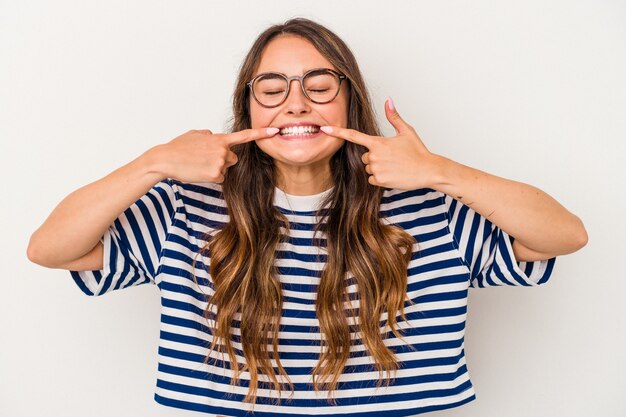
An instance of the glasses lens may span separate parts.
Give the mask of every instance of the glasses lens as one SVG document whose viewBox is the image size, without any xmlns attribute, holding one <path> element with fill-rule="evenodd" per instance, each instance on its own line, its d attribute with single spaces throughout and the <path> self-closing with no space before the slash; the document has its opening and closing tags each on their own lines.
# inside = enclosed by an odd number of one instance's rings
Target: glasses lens
<svg viewBox="0 0 626 417">
<path fill-rule="evenodd" d="M 339 80 L 337 76 L 325 70 L 320 70 L 309 73 L 304 80 L 304 89 L 311 100 L 320 104 L 329 102 L 336 96 L 339 88 Z"/>
<path fill-rule="evenodd" d="M 282 101 L 287 89 L 287 82 L 285 78 L 278 74 L 269 73 L 257 78 L 253 85 L 253 92 L 258 101 L 262 104 L 268 106 L 273 106 L 278 104 Z"/>
</svg>

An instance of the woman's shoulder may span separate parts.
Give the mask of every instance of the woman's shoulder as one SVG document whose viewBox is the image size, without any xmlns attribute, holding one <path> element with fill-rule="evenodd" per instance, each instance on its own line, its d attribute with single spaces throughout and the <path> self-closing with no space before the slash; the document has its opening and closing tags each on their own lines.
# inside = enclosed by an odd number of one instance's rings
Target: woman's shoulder
<svg viewBox="0 0 626 417">
<path fill-rule="evenodd" d="M 222 189 L 222 185 L 217 183 L 189 183 L 169 178 L 165 180 L 172 188 L 185 207 L 193 207 L 212 212 L 222 212 L 226 205 L 223 196 Z"/>
<path fill-rule="evenodd" d="M 413 222 L 440 221 L 445 217 L 445 194 L 430 188 L 422 188 L 411 190 L 385 189 L 380 206 L 380 216 L 387 219 L 391 223 Z"/>
<path fill-rule="evenodd" d="M 216 198 L 222 198 L 222 185 L 217 183 L 189 183 L 169 178 L 163 181 L 165 181 L 173 187 L 178 192 L 182 195 L 193 196 L 196 198 L 201 199 L 206 196 Z"/>
<path fill-rule="evenodd" d="M 423 205 L 444 204 L 444 200 L 445 194 L 439 191 L 429 188 L 423 188 L 411 190 L 402 190 L 385 188 L 381 202 L 381 209 L 386 206 L 391 207 L 402 205 Z"/>
</svg>

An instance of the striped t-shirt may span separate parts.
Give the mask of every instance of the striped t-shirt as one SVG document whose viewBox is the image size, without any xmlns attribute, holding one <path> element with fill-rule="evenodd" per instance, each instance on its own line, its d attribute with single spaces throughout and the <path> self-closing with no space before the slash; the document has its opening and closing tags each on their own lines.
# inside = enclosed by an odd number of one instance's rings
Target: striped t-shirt
<svg viewBox="0 0 626 417">
<path fill-rule="evenodd" d="M 168 179 L 159 183 L 119 216 L 103 236 L 104 252 L 103 271 L 70 271 L 74 280 L 86 294 L 97 295 L 146 283 L 157 284 L 161 298 L 161 325 L 155 400 L 162 405 L 226 416 L 255 415 L 269 417 L 304 415 L 313 416 L 407 416 L 458 406 L 473 400 L 475 396 L 465 363 L 464 344 L 468 288 L 504 285 L 535 286 L 548 281 L 555 261 L 516 262 L 512 249 L 512 238 L 467 206 L 440 192 L 431 189 L 403 190 L 385 189 L 380 208 L 381 221 L 399 226 L 416 239 L 408 271 L 407 295 L 415 304 L 405 304 L 406 321 L 398 318 L 406 343 L 391 334 L 384 342 L 395 354 L 400 366 L 389 386 L 377 387 L 378 374 L 373 361 L 357 338 L 333 396 L 335 404 L 329 403 L 326 391 L 313 391 L 311 372 L 315 367 L 321 350 L 319 324 L 315 310 L 316 289 L 325 265 L 316 255 L 323 254 L 323 248 L 312 246 L 317 206 L 328 191 L 312 196 L 287 195 L 275 188 L 275 204 L 290 220 L 289 240 L 278 244 L 276 262 L 284 297 L 279 336 L 279 358 L 296 390 L 290 400 L 291 391 L 282 393 L 280 405 L 276 405 L 276 392 L 259 387 L 253 414 L 248 414 L 250 405 L 242 401 L 248 391 L 249 373 L 244 371 L 237 386 L 230 385 L 231 371 L 226 361 L 223 368 L 204 363 L 211 340 L 211 332 L 203 315 L 213 290 L 208 269 L 210 258 L 199 254 L 208 233 L 217 229 L 229 220 L 220 184 L 191 184 Z M 232 340 L 239 362 L 244 361 L 241 345 Z M 191 269 L 196 257 L 196 270 Z M 349 292 L 357 291 L 350 285 Z"/>
</svg>

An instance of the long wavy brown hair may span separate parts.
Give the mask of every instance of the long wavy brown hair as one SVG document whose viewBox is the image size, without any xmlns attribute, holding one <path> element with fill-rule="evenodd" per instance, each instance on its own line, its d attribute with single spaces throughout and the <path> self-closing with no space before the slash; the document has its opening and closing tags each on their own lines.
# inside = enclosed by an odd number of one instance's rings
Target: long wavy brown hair
<svg viewBox="0 0 626 417">
<path fill-rule="evenodd" d="M 402 339 L 397 323 L 398 312 L 405 321 L 404 308 L 407 285 L 407 270 L 415 239 L 401 228 L 387 224 L 378 215 L 384 189 L 370 184 L 361 159 L 367 148 L 346 141 L 332 157 L 330 163 L 333 188 L 321 204 L 324 209 L 315 230 L 326 239 L 327 264 L 321 275 L 315 306 L 322 338 L 319 362 L 311 373 L 315 391 L 327 390 L 330 401 L 349 356 L 350 346 L 358 342 L 351 339 L 351 331 L 357 331 L 359 338 L 375 361 L 381 387 L 385 371 L 387 386 L 398 367 L 396 356 L 383 342 L 390 332 Z M 295 390 L 279 359 L 278 338 L 283 298 L 275 261 L 277 246 L 287 238 L 280 229 L 289 230 L 289 221 L 274 205 L 274 192 L 277 176 L 273 159 L 252 142 L 231 147 L 239 161 L 227 170 L 222 187 L 230 221 L 216 233 L 210 234 L 202 250 L 210 259 L 209 273 L 212 279 L 214 293 L 210 296 L 206 314 L 213 337 L 209 350 L 228 354 L 233 384 L 238 384 L 241 373 L 248 370 L 250 377 L 249 389 L 244 401 L 255 404 L 259 382 L 277 391 L 279 404 L 282 391 Z M 244 60 L 239 73 L 233 97 L 233 117 L 230 128 L 232 132 L 251 128 L 249 91 L 244 84 L 253 77 L 265 47 L 278 35 L 296 35 L 308 41 L 339 71 L 348 77 L 348 127 L 372 135 L 380 135 L 367 90 L 355 58 L 346 44 L 326 27 L 305 18 L 295 18 L 269 28 L 259 35 Z M 232 344 L 232 328 L 240 329 L 240 342 L 245 360 L 240 364 Z M 358 309 L 351 303 L 347 290 L 347 282 L 351 276 L 358 289 Z M 387 313 L 385 328 L 381 328 L 382 313 Z M 206 362 L 217 361 L 209 352 Z M 356 327 L 348 322 L 355 317 Z"/>
</svg>

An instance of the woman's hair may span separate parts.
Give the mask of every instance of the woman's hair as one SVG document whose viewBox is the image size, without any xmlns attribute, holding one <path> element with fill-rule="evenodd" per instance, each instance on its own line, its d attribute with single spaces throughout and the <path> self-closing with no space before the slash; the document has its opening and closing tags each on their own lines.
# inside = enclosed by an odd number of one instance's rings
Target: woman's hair
<svg viewBox="0 0 626 417">
<path fill-rule="evenodd" d="M 375 362 L 381 386 L 384 370 L 387 374 L 398 369 L 396 356 L 383 342 L 390 332 L 402 339 L 396 320 L 398 313 L 405 320 L 404 310 L 407 282 L 407 270 L 415 239 L 401 228 L 384 224 L 378 214 L 384 189 L 370 184 L 360 157 L 367 149 L 347 141 L 332 157 L 330 163 L 333 189 L 321 203 L 320 220 L 315 231 L 326 238 L 327 264 L 321 275 L 315 306 L 322 338 L 320 360 L 312 372 L 315 391 L 327 389 L 329 400 L 350 355 L 350 347 L 357 343 L 351 339 L 351 331 L 356 332 Z M 293 385 L 279 360 L 278 337 L 283 299 L 275 261 L 279 243 L 288 241 L 281 229 L 289 231 L 289 221 L 274 205 L 274 194 L 277 176 L 273 160 L 252 141 L 231 147 L 239 161 L 226 171 L 222 187 L 230 221 L 218 232 L 207 237 L 208 243 L 201 251 L 211 257 L 209 270 L 215 291 L 210 297 L 205 317 L 213 322 L 210 352 L 217 348 L 222 354 L 227 353 L 233 375 L 231 383 L 238 384 L 240 373 L 249 371 L 250 383 L 244 402 L 255 403 L 259 384 L 279 392 L 288 388 L 293 392 Z M 352 52 L 340 38 L 324 26 L 304 18 L 295 18 L 269 28 L 260 34 L 242 63 L 233 97 L 232 132 L 251 128 L 249 91 L 245 83 L 253 77 L 265 47 L 275 38 L 282 35 L 298 36 L 310 42 L 339 71 L 347 76 L 348 100 L 348 127 L 372 135 L 380 135 L 365 83 Z M 240 364 L 233 346 L 231 329 L 239 327 L 240 342 L 245 360 Z M 351 303 L 347 288 L 350 283 L 356 284 L 358 291 L 358 309 Z M 219 361 L 209 353 L 205 362 Z M 385 329 L 380 329 L 384 312 L 386 316 Z"/>
</svg>

